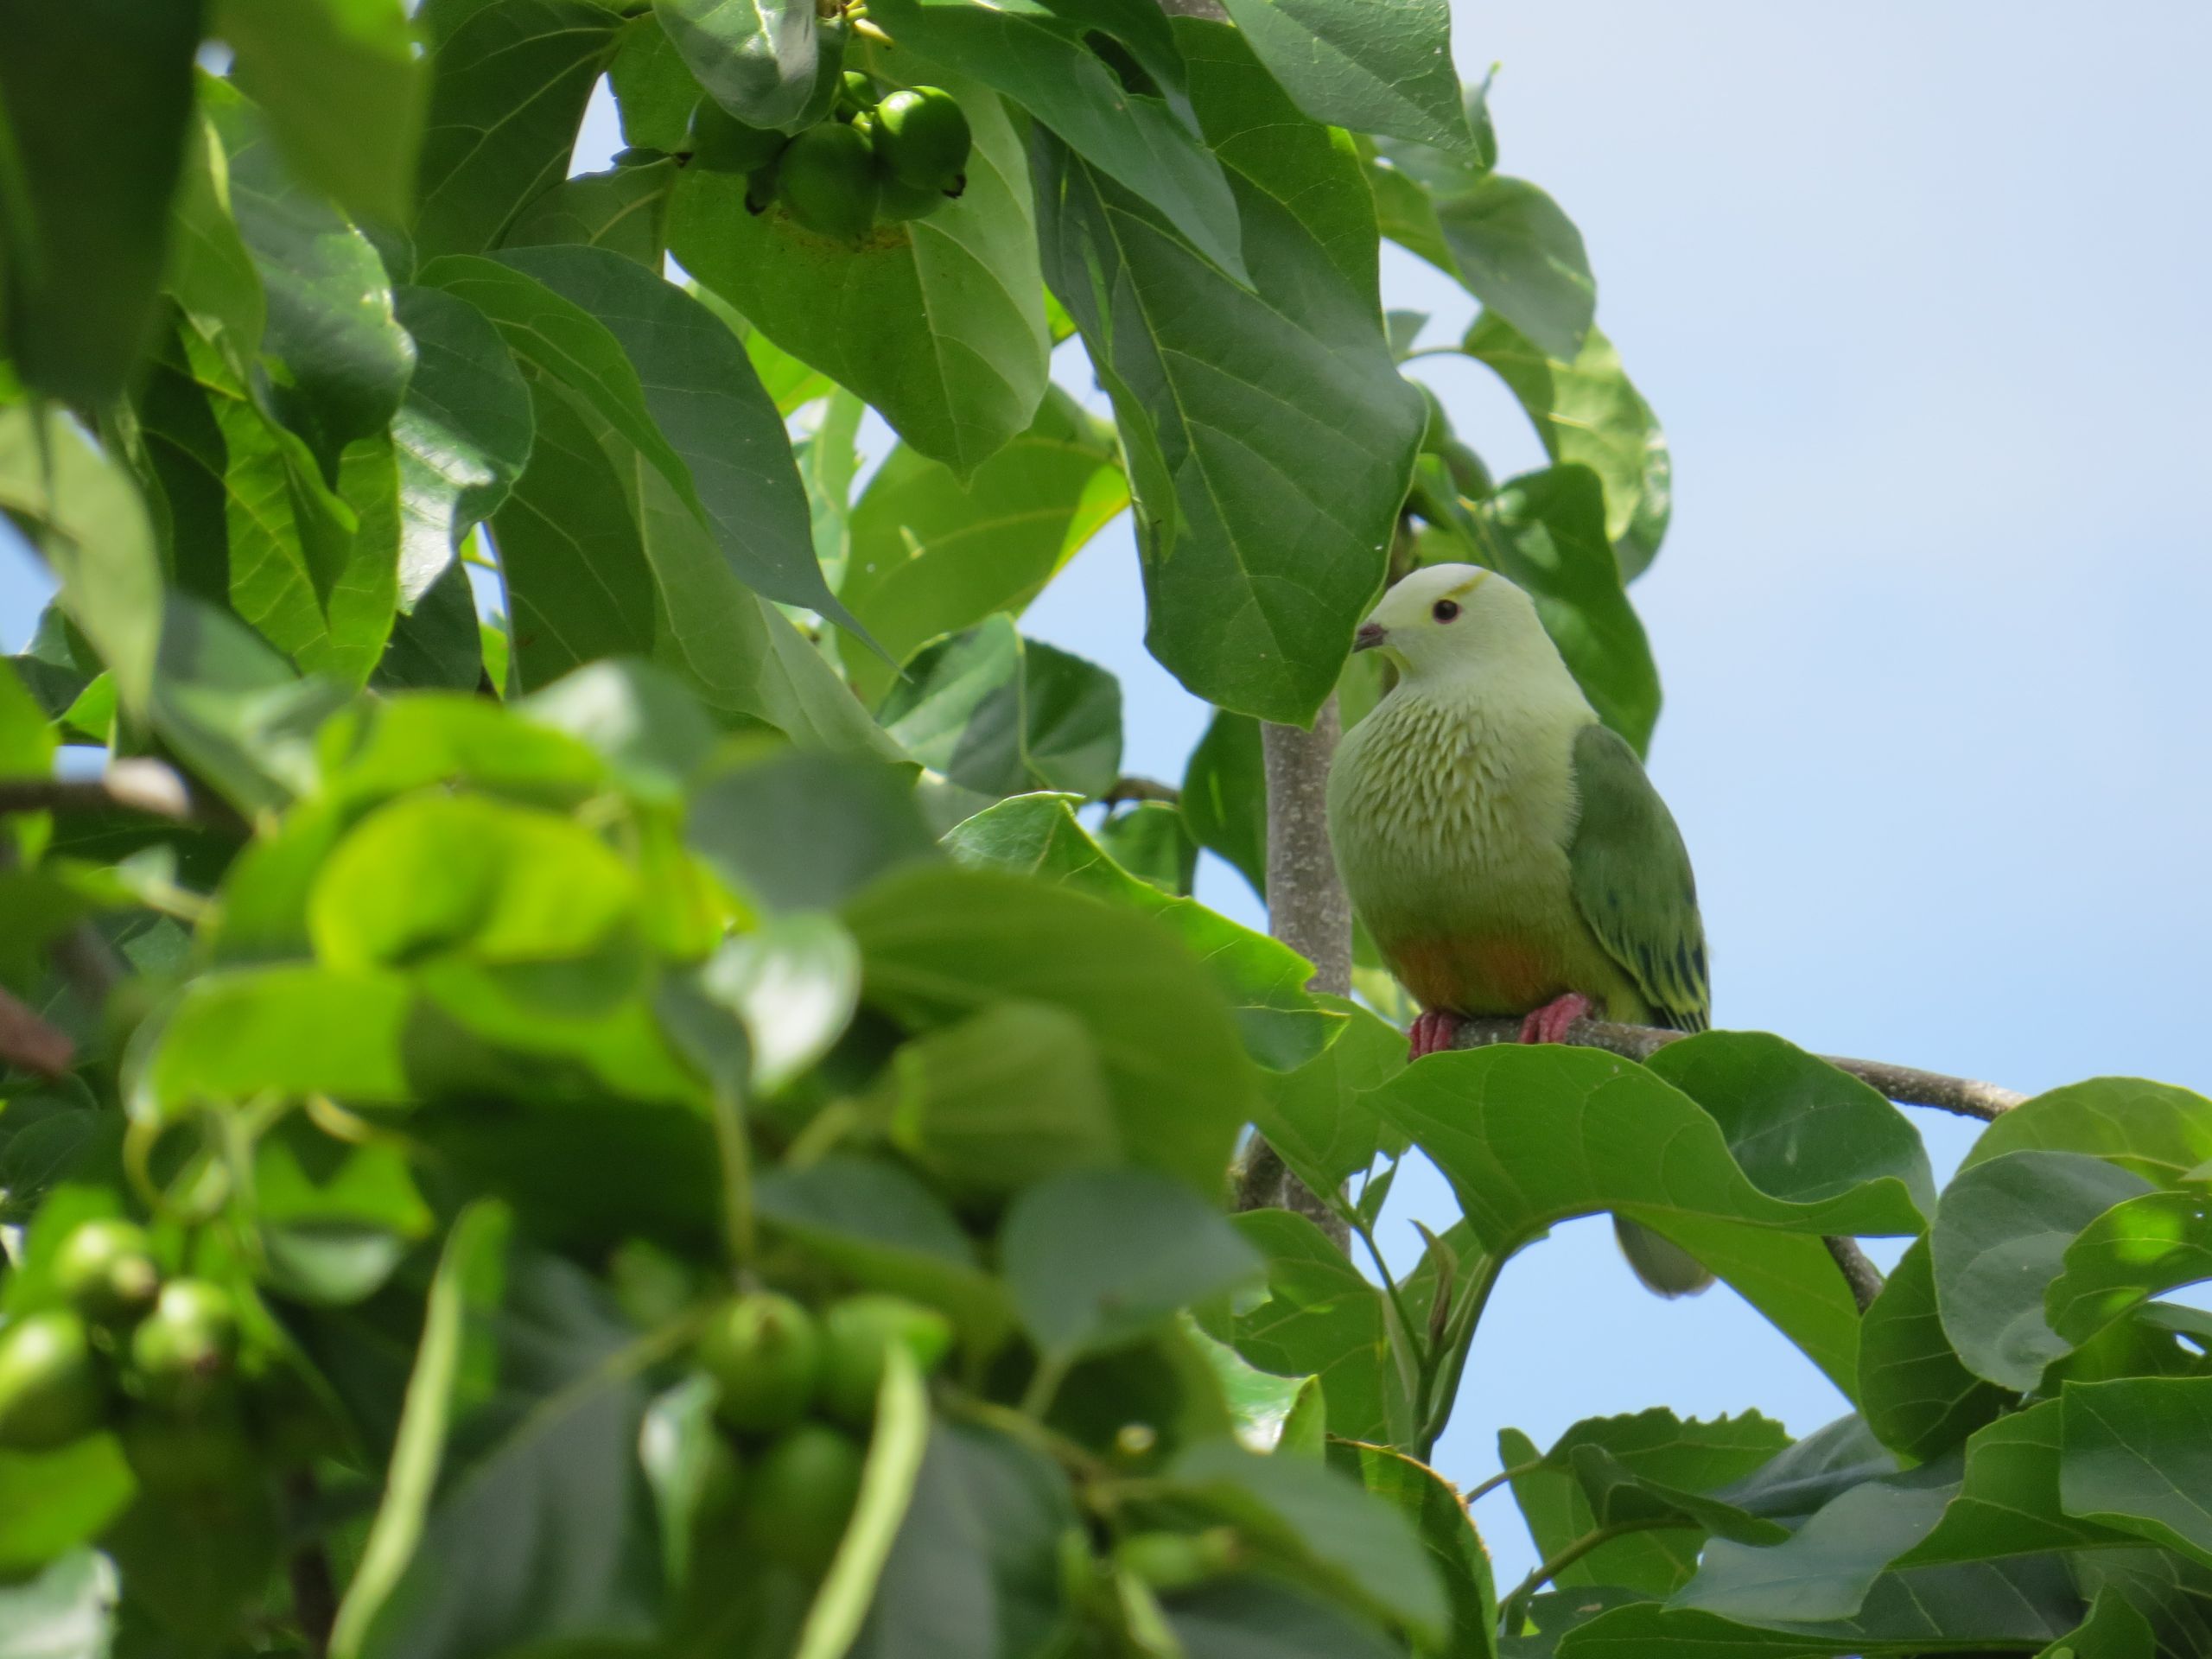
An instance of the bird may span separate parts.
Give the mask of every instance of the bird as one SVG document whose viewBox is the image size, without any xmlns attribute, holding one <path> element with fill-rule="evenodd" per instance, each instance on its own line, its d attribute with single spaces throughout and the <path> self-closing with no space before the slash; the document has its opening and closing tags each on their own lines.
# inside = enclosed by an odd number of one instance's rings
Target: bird
<svg viewBox="0 0 2212 1659">
<path fill-rule="evenodd" d="M 1342 739 L 1327 778 L 1327 825 L 1338 871 L 1357 917 L 1420 1011 L 1408 1033 L 1413 1061 L 1449 1046 L 1458 1016 L 1522 1016 L 1522 1042 L 1557 1042 L 1583 1016 L 1694 1032 L 1710 1024 L 1707 956 L 1691 862 L 1678 828 L 1630 744 L 1600 721 L 1551 639 L 1530 596 L 1502 574 L 1470 563 L 1440 563 L 1417 569 L 1391 587 L 1354 635 L 1353 651 L 1377 651 L 1396 669 L 1396 683 Z M 1685 1250 L 1641 1224 L 1614 1217 L 1620 1245 L 1637 1276 L 1655 1294 L 1673 1298 L 1704 1290 L 1713 1275 Z"/>
</svg>

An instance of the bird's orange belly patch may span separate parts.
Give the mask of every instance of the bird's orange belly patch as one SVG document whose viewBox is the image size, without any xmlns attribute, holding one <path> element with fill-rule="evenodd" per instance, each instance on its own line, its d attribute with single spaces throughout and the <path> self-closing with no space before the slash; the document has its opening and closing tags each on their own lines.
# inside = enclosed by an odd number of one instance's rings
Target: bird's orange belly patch
<svg viewBox="0 0 2212 1659">
<path fill-rule="evenodd" d="M 1423 1007 L 1446 1008 L 1468 1014 L 1516 1014 L 1541 1006 L 1568 989 L 1555 957 L 1524 936 L 1475 935 L 1397 943 L 1385 955 L 1404 987 Z"/>
</svg>

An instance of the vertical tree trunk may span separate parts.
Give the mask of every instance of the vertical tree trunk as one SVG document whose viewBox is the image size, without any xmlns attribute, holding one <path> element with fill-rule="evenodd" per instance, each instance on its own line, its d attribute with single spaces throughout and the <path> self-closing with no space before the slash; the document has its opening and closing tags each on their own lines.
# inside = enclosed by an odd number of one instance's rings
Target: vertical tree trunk
<svg viewBox="0 0 2212 1659">
<path fill-rule="evenodd" d="M 1268 895 L 1271 933 L 1314 963 L 1309 989 L 1341 995 L 1349 995 L 1351 952 L 1351 912 L 1334 865 L 1326 828 L 1325 789 L 1328 770 L 1341 730 L 1334 697 L 1321 709 L 1310 732 L 1270 722 L 1262 725 L 1268 816 Z M 1348 1232 L 1324 1203 L 1290 1173 L 1263 1137 L 1253 1136 L 1238 1180 L 1238 1208 L 1285 1207 L 1309 1217 L 1341 1247 L 1348 1247 Z"/>
</svg>

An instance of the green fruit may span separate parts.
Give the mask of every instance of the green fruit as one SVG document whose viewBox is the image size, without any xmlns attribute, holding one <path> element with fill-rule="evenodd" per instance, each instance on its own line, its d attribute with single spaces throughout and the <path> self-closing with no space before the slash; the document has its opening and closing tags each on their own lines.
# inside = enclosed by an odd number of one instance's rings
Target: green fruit
<svg viewBox="0 0 2212 1659">
<path fill-rule="evenodd" d="M 879 147 L 888 171 L 906 184 L 942 192 L 953 190 L 961 179 L 973 145 L 969 125 L 957 100 L 939 88 L 918 87 L 894 92 L 884 99 L 875 111 Z"/>
<path fill-rule="evenodd" d="M 772 130 L 753 127 L 738 120 L 709 99 L 702 99 L 692 113 L 690 131 L 691 164 L 708 172 L 748 174 L 772 162 L 787 141 L 785 135 Z"/>
<path fill-rule="evenodd" d="M 843 71 L 836 106 L 837 112 L 849 121 L 854 115 L 874 109 L 877 100 L 873 80 L 862 72 L 853 70 Z"/>
<path fill-rule="evenodd" d="M 177 1419 L 140 1409 L 130 1414 L 123 1425 L 120 1436 L 124 1453 L 135 1476 L 150 1492 L 167 1497 L 231 1491 L 251 1478 L 256 1465 L 255 1452 L 235 1414 L 218 1414 L 203 1418 Z"/>
<path fill-rule="evenodd" d="M 183 1414 L 196 1410 L 217 1396 L 231 1376 L 238 1353 L 238 1332 L 235 1306 L 228 1292 L 205 1280 L 179 1278 L 164 1285 L 155 1309 L 138 1325 L 131 1338 L 130 1359 L 141 1396 L 156 1406 Z"/>
<path fill-rule="evenodd" d="M 772 1293 L 756 1293 L 739 1298 L 715 1316 L 697 1344 L 697 1360 L 718 1385 L 717 1413 L 727 1425 L 743 1433 L 772 1433 L 796 1422 L 813 1402 L 819 1382 L 823 1345 L 817 1325 L 806 1310 L 788 1298 Z"/>
<path fill-rule="evenodd" d="M 75 1227 L 64 1240 L 55 1257 L 54 1274 L 62 1294 L 84 1318 L 101 1325 L 119 1325 L 136 1319 L 153 1306 L 160 1288 L 160 1274 L 143 1229 L 118 1218 L 88 1221 Z"/>
<path fill-rule="evenodd" d="M 1232 1570 L 1239 1554 L 1236 1538 L 1231 1530 L 1218 1528 L 1195 1534 L 1157 1531 L 1137 1534 L 1122 1541 L 1115 1550 L 1115 1562 L 1122 1571 L 1163 1592 L 1184 1588 Z"/>
<path fill-rule="evenodd" d="M 819 1572 L 836 1552 L 857 1501 L 864 1459 L 862 1449 L 849 1436 L 817 1422 L 798 1426 L 771 1446 L 753 1469 L 747 1484 L 742 1537 L 750 1547 L 804 1573 Z"/>
<path fill-rule="evenodd" d="M 783 153 L 779 168 L 778 192 L 795 219 L 808 228 L 826 236 L 855 241 L 866 233 L 873 222 L 879 190 L 873 149 L 868 137 L 856 126 L 830 123 L 800 133 Z"/>
<path fill-rule="evenodd" d="M 943 191 L 914 187 L 892 175 L 880 176 L 877 209 L 880 219 L 891 221 L 913 220 L 925 217 L 946 204 L 947 197 Z"/>
<path fill-rule="evenodd" d="M 863 1294 L 831 1305 L 823 1317 L 824 1351 L 820 1403 L 828 1414 L 853 1427 L 866 1427 L 872 1421 L 889 1350 L 894 1345 L 905 1348 L 924 1375 L 933 1371 L 950 1348 L 952 1328 L 943 1314 L 895 1296 Z"/>
<path fill-rule="evenodd" d="M 0 1447 L 20 1451 L 44 1451 L 67 1444 L 100 1427 L 105 1414 L 107 1389 L 84 1321 L 73 1313 L 53 1311 L 21 1318 L 0 1332 Z"/>
</svg>

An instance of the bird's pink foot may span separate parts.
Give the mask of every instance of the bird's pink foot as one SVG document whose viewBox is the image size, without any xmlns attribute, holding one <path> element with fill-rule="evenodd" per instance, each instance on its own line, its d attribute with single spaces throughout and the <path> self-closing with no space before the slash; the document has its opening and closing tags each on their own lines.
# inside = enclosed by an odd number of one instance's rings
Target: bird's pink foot
<svg viewBox="0 0 2212 1659">
<path fill-rule="evenodd" d="M 1580 993 L 1567 993 L 1529 1014 L 1524 1020 L 1519 1039 L 1523 1044 L 1564 1043 L 1570 1027 L 1593 1013 L 1593 1005 Z"/>
<path fill-rule="evenodd" d="M 1408 1062 L 1451 1048 L 1456 1032 L 1456 1017 L 1446 1010 L 1427 1009 L 1420 1014 L 1410 1027 Z"/>
</svg>

